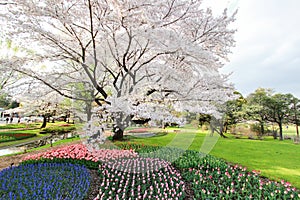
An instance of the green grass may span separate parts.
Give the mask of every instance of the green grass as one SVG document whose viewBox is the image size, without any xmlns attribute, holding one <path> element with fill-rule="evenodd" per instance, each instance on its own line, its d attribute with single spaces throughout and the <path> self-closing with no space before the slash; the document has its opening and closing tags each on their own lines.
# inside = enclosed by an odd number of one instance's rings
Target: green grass
<svg viewBox="0 0 300 200">
<path fill-rule="evenodd" d="M 283 135 L 292 135 L 290 136 L 296 135 L 296 126 L 294 125 L 289 125 L 287 129 L 286 126 L 283 126 Z M 300 133 L 300 127 L 298 127 L 299 131 Z"/>
<path fill-rule="evenodd" d="M 126 142 L 141 143 L 145 145 L 174 146 L 186 149 L 186 148 L 199 151 L 201 149 L 209 153 L 214 156 L 225 159 L 228 162 L 241 165 L 246 167 L 250 170 L 257 170 L 261 171 L 261 175 L 277 181 L 282 179 L 292 183 L 295 187 L 300 188 L 300 145 L 296 145 L 290 140 L 281 141 L 272 139 L 272 137 L 268 137 L 263 140 L 234 139 L 233 137 L 226 138 L 210 137 L 206 137 L 206 133 L 202 133 L 192 128 L 186 128 L 182 129 L 181 128 L 179 133 L 175 133 L 172 129 L 167 129 L 168 134 L 163 134 L 155 137 L 147 138 L 130 137 Z M 217 140 L 215 146 L 213 139 Z M 207 142 L 202 146 L 204 140 Z M 211 145 L 207 145 L 211 141 Z M 212 149 L 210 149 L 212 145 Z"/>
<path fill-rule="evenodd" d="M 20 123 L 18 124 L 0 124 L 0 130 L 5 129 L 14 129 L 29 128 L 37 128 L 41 126 L 41 124 L 39 123 L 32 123 L 28 124 L 24 123 Z"/>
<path fill-rule="evenodd" d="M 220 138 L 218 142 L 214 148 L 211 152 L 211 155 L 218 157 L 223 158 L 229 162 L 240 164 L 249 168 L 249 170 L 259 170 L 263 173 L 260 174 L 274 180 L 278 180 L 283 179 L 291 183 L 298 188 L 300 188 L 300 154 L 299 156 L 300 149 L 300 145 L 295 145 L 290 141 L 286 141 L 270 140 L 266 141 L 237 139 L 228 139 Z"/>
</svg>

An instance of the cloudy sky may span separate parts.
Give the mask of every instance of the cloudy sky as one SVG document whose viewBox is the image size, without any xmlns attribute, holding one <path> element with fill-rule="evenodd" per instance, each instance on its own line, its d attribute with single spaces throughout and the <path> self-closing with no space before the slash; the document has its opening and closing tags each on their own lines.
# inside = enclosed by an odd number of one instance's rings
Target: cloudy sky
<svg viewBox="0 0 300 200">
<path fill-rule="evenodd" d="M 226 64 L 223 70 L 225 72 L 233 72 L 230 78 L 230 82 L 233 82 L 237 90 L 245 96 L 254 91 L 259 87 L 274 89 L 277 93 L 291 93 L 300 98 L 300 4 L 300 0 L 205 0 L 206 5 L 212 8 L 215 12 L 219 12 L 224 7 L 229 7 L 229 11 L 238 8 L 237 19 L 234 24 L 238 31 L 235 36 L 236 40 L 236 47 L 232 49 L 233 54 L 229 56 L 230 62 Z"/>
</svg>

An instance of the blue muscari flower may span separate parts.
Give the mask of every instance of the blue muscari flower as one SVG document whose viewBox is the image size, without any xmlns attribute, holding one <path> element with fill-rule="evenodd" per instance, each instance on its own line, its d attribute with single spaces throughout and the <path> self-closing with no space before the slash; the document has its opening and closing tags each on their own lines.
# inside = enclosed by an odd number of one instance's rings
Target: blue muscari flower
<svg viewBox="0 0 300 200">
<path fill-rule="evenodd" d="M 9 192 L 4 195 L 4 199 L 24 198 L 25 199 L 53 199 L 53 197 L 58 197 L 60 200 L 62 196 L 62 191 L 68 191 L 68 198 L 74 197 L 83 198 L 84 195 L 88 190 L 90 183 L 88 176 L 90 176 L 88 171 L 85 167 L 77 165 L 69 164 L 57 164 L 53 163 L 49 164 L 43 163 L 45 164 L 32 164 L 24 165 L 6 170 L 1 171 L 0 176 L 0 180 L 10 180 L 9 182 L 5 181 L 0 181 L 2 182 L 0 190 Z M 14 198 L 13 190 L 20 191 L 20 193 Z M 76 184 L 76 182 L 80 182 L 74 188 L 71 184 Z M 61 183 L 62 179 L 65 184 Z"/>
</svg>

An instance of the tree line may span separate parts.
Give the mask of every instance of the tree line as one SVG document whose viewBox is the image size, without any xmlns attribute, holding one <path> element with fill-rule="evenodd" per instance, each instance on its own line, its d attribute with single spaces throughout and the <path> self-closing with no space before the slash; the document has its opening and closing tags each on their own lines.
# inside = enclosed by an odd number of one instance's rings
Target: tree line
<svg viewBox="0 0 300 200">
<path fill-rule="evenodd" d="M 273 123 L 277 125 L 279 131 L 279 135 L 273 130 L 273 134 L 275 140 L 278 136 L 280 140 L 283 140 L 283 124 L 292 124 L 296 126 L 296 132 L 298 141 L 299 139 L 299 133 L 298 129 L 300 114 L 300 99 L 291 94 L 274 93 L 274 91 L 270 89 L 264 88 L 257 88 L 254 92 L 250 94 L 245 98 L 238 92 L 234 92 L 237 97 L 235 100 L 231 100 L 220 106 L 219 107 L 219 112 L 223 114 L 220 118 L 216 118 L 212 116 L 205 114 L 201 114 L 199 118 L 200 125 L 205 122 L 209 122 L 212 130 L 218 132 L 221 136 L 225 137 L 224 132 L 225 134 L 230 127 L 235 126 L 239 123 L 245 122 L 254 121 L 259 125 L 259 136 L 262 136 L 266 134 L 265 130 L 268 123 Z"/>
</svg>

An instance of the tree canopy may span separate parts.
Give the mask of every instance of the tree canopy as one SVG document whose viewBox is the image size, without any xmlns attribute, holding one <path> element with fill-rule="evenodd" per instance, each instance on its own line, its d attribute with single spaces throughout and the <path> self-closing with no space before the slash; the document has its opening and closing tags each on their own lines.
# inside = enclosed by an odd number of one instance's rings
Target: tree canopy
<svg viewBox="0 0 300 200">
<path fill-rule="evenodd" d="M 181 121 L 172 114 L 174 110 L 215 114 L 217 104 L 221 104 L 232 98 L 233 90 L 232 85 L 228 84 L 226 76 L 220 74 L 219 70 L 227 60 L 227 56 L 234 45 L 234 31 L 227 26 L 234 21 L 235 13 L 229 17 L 226 10 L 219 16 L 214 16 L 210 9 L 202 10 L 201 5 L 202 0 L 170 0 L 166 1 L 154 0 L 145 1 L 137 0 L 127 0 L 123 1 L 115 0 L 45 0 L 41 1 L 23 0 L 14 0 L 3 9 L 0 16 L 7 22 L 2 31 L 21 47 L 28 50 L 25 56 L 1 60 L 0 64 L 11 67 L 16 71 L 41 82 L 65 97 L 81 99 L 73 94 L 70 85 L 80 83 L 93 94 L 89 96 L 98 104 L 100 112 L 109 114 L 101 116 L 110 118 L 114 122 L 116 133 L 114 139 L 119 139 L 123 137 L 123 130 L 129 125 L 133 117 L 143 119 L 162 120 L 168 122 Z"/>
</svg>

